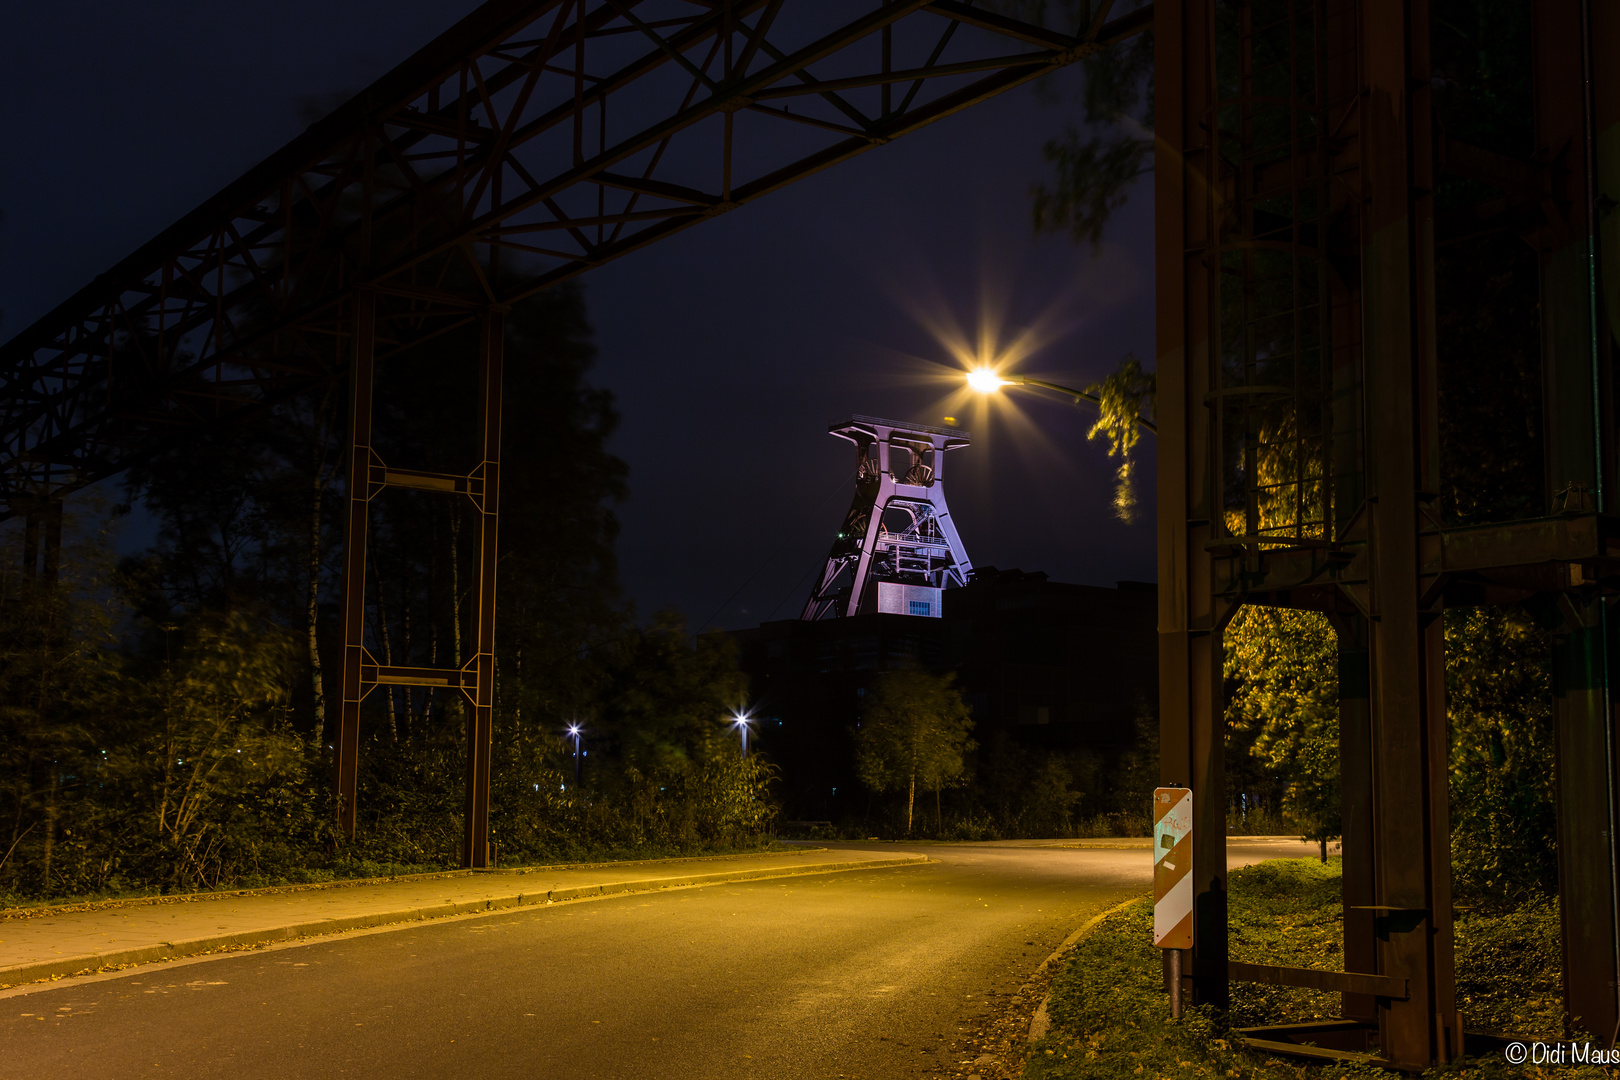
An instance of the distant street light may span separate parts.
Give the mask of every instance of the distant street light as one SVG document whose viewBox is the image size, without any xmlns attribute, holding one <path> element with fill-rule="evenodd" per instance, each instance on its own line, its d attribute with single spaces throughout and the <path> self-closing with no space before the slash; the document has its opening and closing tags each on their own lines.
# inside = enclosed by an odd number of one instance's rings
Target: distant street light
<svg viewBox="0 0 1620 1080">
<path fill-rule="evenodd" d="M 748 755 L 748 738 L 749 728 L 752 718 L 745 714 L 738 714 L 733 716 L 733 725 L 740 732 L 742 754 L 745 759 Z"/>
<path fill-rule="evenodd" d="M 576 785 L 580 783 L 581 767 L 581 754 L 580 750 L 581 728 L 578 724 L 573 724 L 568 727 L 568 734 L 573 738 L 574 746 L 574 760 Z"/>
<path fill-rule="evenodd" d="M 1078 406 L 1082 399 L 1100 408 L 1101 403 L 1098 397 L 1088 392 L 1020 375 L 1001 376 L 990 368 L 980 368 L 969 372 L 966 377 L 969 387 L 976 392 L 987 395 L 995 392 L 1002 386 L 1035 387 L 1064 395 L 1072 399 L 1072 403 Z M 1141 427 L 1156 435 L 1157 429 L 1155 423 L 1139 415 L 1136 419 Z"/>
</svg>

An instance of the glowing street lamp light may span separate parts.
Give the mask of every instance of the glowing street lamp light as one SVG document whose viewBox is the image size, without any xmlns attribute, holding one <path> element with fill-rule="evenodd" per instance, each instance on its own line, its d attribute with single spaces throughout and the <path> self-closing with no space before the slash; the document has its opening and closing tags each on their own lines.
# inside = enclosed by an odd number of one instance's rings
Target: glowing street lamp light
<svg viewBox="0 0 1620 1080">
<path fill-rule="evenodd" d="M 574 743 L 573 755 L 574 759 L 576 785 L 580 783 L 581 769 L 581 726 L 577 724 L 570 724 L 567 730 Z"/>
<path fill-rule="evenodd" d="M 745 759 L 748 755 L 748 738 L 749 728 L 752 718 L 745 714 L 735 714 L 733 718 L 733 726 L 740 732 L 742 754 Z"/>
<path fill-rule="evenodd" d="M 986 368 L 980 368 L 969 372 L 966 377 L 969 387 L 976 392 L 983 394 L 989 394 L 995 392 L 1000 386 L 1005 385 L 1005 380 L 1001 379 L 994 371 Z"/>
<path fill-rule="evenodd" d="M 971 389 L 982 394 L 992 394 L 1003 386 L 1033 387 L 1068 396 L 1077 407 L 1084 400 L 1100 408 L 1101 403 L 1098 397 L 1088 392 L 1016 374 L 1003 377 L 990 368 L 979 368 L 967 373 L 966 380 Z M 1136 419 L 1138 424 L 1147 431 L 1156 435 L 1157 429 L 1155 423 L 1139 415 Z"/>
</svg>

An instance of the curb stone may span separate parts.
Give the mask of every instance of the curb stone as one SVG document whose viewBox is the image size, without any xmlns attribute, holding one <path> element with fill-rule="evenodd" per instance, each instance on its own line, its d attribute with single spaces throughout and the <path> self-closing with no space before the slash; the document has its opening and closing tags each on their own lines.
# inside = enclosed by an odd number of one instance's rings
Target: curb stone
<svg viewBox="0 0 1620 1080">
<path fill-rule="evenodd" d="M 1120 903 L 1094 916 L 1064 940 L 1042 963 L 1031 977 L 1029 982 L 1033 983 L 1042 977 L 1045 973 L 1110 916 L 1143 901 L 1140 897 Z M 1032 1043 L 1043 1037 L 1051 1027 L 1048 1007 L 1051 994 L 1049 987 L 1032 1017 L 1027 1039 Z"/>
<path fill-rule="evenodd" d="M 105 968 L 122 967 L 186 957 L 226 949 L 257 946 L 397 923 L 418 922 L 455 915 L 539 906 L 677 888 L 857 870 L 922 865 L 931 861 L 924 856 L 909 855 L 902 857 L 790 867 L 772 867 L 743 871 L 679 875 L 532 892 L 346 917 L 326 918 L 302 923 L 268 927 L 101 953 L 88 953 L 77 956 L 0 968 L 0 990 L 24 983 L 59 979 Z"/>
<path fill-rule="evenodd" d="M 565 862 L 506 867 L 494 870 L 472 869 L 450 869 L 363 878 L 341 878 L 323 881 L 290 883 L 260 887 L 121 897 L 56 904 L 0 907 L 0 921 L 44 917 L 87 911 L 203 902 L 221 899 L 333 890 L 403 882 L 472 877 L 492 873 L 524 875 L 549 870 L 569 870 L 656 865 L 673 861 L 688 862 L 716 862 L 765 855 L 787 855 L 826 852 L 826 847 L 806 847 L 783 851 L 749 852 L 623 860 Z"/>
</svg>

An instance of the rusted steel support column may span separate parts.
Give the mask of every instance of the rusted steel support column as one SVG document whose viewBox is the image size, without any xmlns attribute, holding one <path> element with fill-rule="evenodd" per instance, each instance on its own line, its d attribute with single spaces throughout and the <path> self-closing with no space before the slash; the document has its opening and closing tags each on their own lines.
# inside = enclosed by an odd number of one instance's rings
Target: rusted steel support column
<svg viewBox="0 0 1620 1080">
<path fill-rule="evenodd" d="M 1367 620 L 1359 615 L 1340 615 L 1333 619 L 1338 638 L 1340 805 L 1342 849 L 1342 895 L 1344 910 L 1344 970 L 1354 972 L 1376 972 L 1377 957 L 1374 912 L 1373 790 Z M 1367 994 L 1343 993 L 1341 1013 L 1346 1018 L 1376 1020 L 1376 1000 Z"/>
<path fill-rule="evenodd" d="M 334 792 L 339 830 L 351 842 L 356 832 L 360 710 L 365 691 L 362 681 L 362 666 L 368 659 L 364 644 L 365 573 L 370 479 L 376 295 L 372 289 L 362 289 L 356 302 L 349 398 L 350 412 L 346 504 L 347 511 L 340 615 L 342 635 L 340 708 L 334 743 Z"/>
<path fill-rule="evenodd" d="M 1548 224 L 1535 237 L 1539 258 L 1546 480 L 1552 511 L 1608 509 L 1612 471 L 1611 353 L 1597 284 L 1599 244 L 1592 227 L 1599 154 L 1595 154 L 1600 72 L 1592 63 L 1599 25 L 1594 8 L 1581 0 L 1537 0 L 1534 10 L 1534 79 L 1537 158 L 1555 164 Z M 1575 1028 L 1610 1040 L 1620 1013 L 1615 990 L 1620 971 L 1616 845 L 1615 737 L 1610 684 L 1612 612 L 1604 601 L 1571 593 L 1558 598 L 1564 621 L 1555 646 L 1554 690 L 1559 876 L 1565 1008 Z M 1612 14 L 1606 18 L 1610 35 L 1620 29 Z M 1610 39 L 1609 52 L 1620 46 L 1620 39 Z M 1617 120 L 1611 100 L 1609 122 Z"/>
<path fill-rule="evenodd" d="M 1587 0 L 1586 69 L 1590 82 L 1588 103 L 1591 117 L 1588 134 L 1590 164 L 1587 215 L 1591 249 L 1591 288 L 1595 296 L 1592 327 L 1597 370 L 1610 380 L 1604 386 L 1603 436 L 1605 440 L 1605 483 L 1599 494 L 1599 509 L 1613 514 L 1613 499 L 1608 493 L 1620 471 L 1614 425 L 1612 373 L 1620 362 L 1620 72 L 1613 61 L 1620 52 L 1620 4 Z M 1610 691 L 1604 718 L 1609 734 L 1609 855 L 1612 866 L 1620 867 L 1620 748 L 1614 711 L 1613 674 L 1620 662 L 1616 613 L 1610 604 L 1606 620 Z M 1620 994 L 1620 963 L 1617 959 L 1615 981 L 1609 982 L 1607 1004 L 1620 1014 L 1615 998 Z M 1620 911 L 1620 885 L 1611 879 L 1615 908 Z M 1619 1014 L 1608 1032 L 1612 1042 L 1620 1030 Z M 1616 928 L 1616 950 L 1620 954 L 1620 928 Z"/>
<path fill-rule="evenodd" d="M 1358 188 L 1361 165 L 1361 81 L 1357 0 L 1327 0 L 1324 6 L 1327 112 L 1336 121 L 1328 151 L 1328 174 L 1336 179 L 1328 188 L 1329 211 L 1325 248 L 1328 265 L 1329 335 L 1333 389 L 1333 527 L 1336 538 L 1357 532 L 1366 509 L 1365 431 Z M 1376 972 L 1377 948 L 1374 920 L 1375 874 L 1369 632 L 1364 593 L 1351 589 L 1346 594 L 1356 612 L 1331 616 L 1338 636 L 1340 773 L 1345 970 Z M 1371 995 L 1342 994 L 1341 1011 L 1345 1018 L 1376 1021 L 1378 1004 Z"/>
<path fill-rule="evenodd" d="M 1214 265 L 1217 189 L 1213 183 L 1214 12 L 1211 0 L 1158 0 L 1155 6 L 1157 352 L 1159 440 L 1158 491 L 1161 783 L 1192 788 L 1194 827 L 1194 947 L 1181 972 L 1191 983 L 1191 1002 L 1225 1005 L 1228 997 L 1226 904 L 1224 734 L 1221 695 L 1221 634 L 1228 612 L 1218 609 L 1213 593 L 1211 556 L 1206 547 L 1222 507 L 1211 474 L 1211 450 L 1217 443 L 1217 413 L 1204 406 L 1218 358 L 1211 354 L 1218 267 Z"/>
<path fill-rule="evenodd" d="M 1562 632 L 1555 636 L 1554 687 L 1555 770 L 1564 992 L 1566 1008 L 1575 1029 L 1609 1039 L 1616 1024 L 1616 910 L 1613 826 L 1612 731 L 1608 682 L 1612 645 L 1607 639 L 1612 616 L 1600 598 L 1584 603 L 1573 595 L 1559 603 L 1565 617 Z"/>
<path fill-rule="evenodd" d="M 483 316 L 480 337 L 480 420 L 482 460 L 471 476 L 481 482 L 472 499 L 479 512 L 478 565 L 474 592 L 475 602 L 473 655 L 463 667 L 476 675 L 467 722 L 464 865 L 470 868 L 491 868 L 495 862 L 489 841 L 489 814 L 495 674 L 494 649 L 495 626 L 504 327 L 504 313 L 492 309 Z"/>
<path fill-rule="evenodd" d="M 1443 626 L 1420 595 L 1420 533 L 1438 527 L 1434 506 L 1439 487 L 1434 343 L 1433 168 L 1427 3 L 1422 0 L 1367 0 L 1362 11 L 1362 264 L 1368 467 L 1368 537 L 1373 573 L 1369 597 L 1370 691 L 1379 972 L 1409 979 L 1410 999 L 1379 1002 L 1381 1052 L 1399 1067 L 1417 1068 L 1458 1056 L 1463 1040 L 1454 1005 L 1447 791 Z"/>
</svg>

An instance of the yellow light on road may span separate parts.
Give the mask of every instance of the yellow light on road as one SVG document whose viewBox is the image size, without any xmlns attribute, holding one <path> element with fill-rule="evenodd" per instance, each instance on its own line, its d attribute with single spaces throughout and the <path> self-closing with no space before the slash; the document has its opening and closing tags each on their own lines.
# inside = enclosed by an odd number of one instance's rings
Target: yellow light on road
<svg viewBox="0 0 1620 1080">
<path fill-rule="evenodd" d="M 1001 379 L 991 369 L 981 368 L 968 373 L 966 378 L 970 388 L 979 393 L 986 394 L 995 392 L 1000 386 L 1005 385 L 1005 381 Z"/>
</svg>

